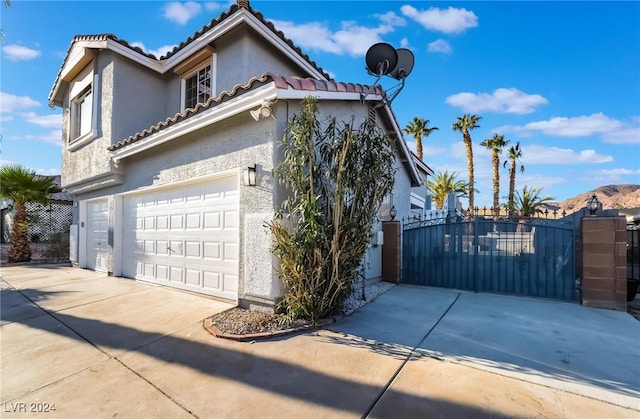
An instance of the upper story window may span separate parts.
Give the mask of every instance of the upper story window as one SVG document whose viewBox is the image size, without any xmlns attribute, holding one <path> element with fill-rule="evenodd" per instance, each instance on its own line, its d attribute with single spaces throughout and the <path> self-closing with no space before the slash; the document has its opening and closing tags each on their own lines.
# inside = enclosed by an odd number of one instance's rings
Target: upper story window
<svg viewBox="0 0 640 419">
<path fill-rule="evenodd" d="M 211 88 L 212 82 L 211 64 L 208 64 L 185 79 L 184 108 L 193 108 L 196 104 L 206 102 L 211 97 L 212 93 Z"/>
<path fill-rule="evenodd" d="M 92 108 L 92 87 L 90 84 L 86 89 L 81 92 L 77 97 L 72 100 L 71 107 L 71 140 L 75 139 L 91 132 Z"/>
<path fill-rule="evenodd" d="M 215 55 L 212 47 L 206 46 L 176 66 L 174 72 L 180 76 L 181 82 L 181 104 L 182 110 L 189 108 L 193 108 L 199 103 L 204 103 L 215 94 L 215 79 L 214 75 L 215 67 Z"/>
<path fill-rule="evenodd" d="M 70 84 L 69 97 L 69 129 L 68 140 L 72 151 L 87 143 L 97 137 L 97 109 L 98 107 L 96 91 L 98 77 L 95 75 L 92 62 L 82 70 L 78 74 Z"/>
</svg>

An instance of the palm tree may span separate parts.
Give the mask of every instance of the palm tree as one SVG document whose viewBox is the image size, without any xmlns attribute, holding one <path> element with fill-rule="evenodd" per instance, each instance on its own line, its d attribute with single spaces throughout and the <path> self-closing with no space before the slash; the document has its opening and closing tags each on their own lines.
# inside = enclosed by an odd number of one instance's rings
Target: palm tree
<svg viewBox="0 0 640 419">
<path fill-rule="evenodd" d="M 428 192 L 431 194 L 436 204 L 436 209 L 442 209 L 447 196 L 451 193 L 455 193 L 457 197 L 467 196 L 468 192 L 468 185 L 462 181 L 457 179 L 458 173 L 445 171 L 444 173 L 440 172 L 435 174 L 432 180 L 428 180 L 426 184 Z"/>
<path fill-rule="evenodd" d="M 423 151 L 422 138 L 428 137 L 432 131 L 440 129 L 436 127 L 428 128 L 430 121 L 425 119 L 414 116 L 413 120 L 407 124 L 407 126 L 402 130 L 406 133 L 414 137 L 416 144 L 416 150 L 419 160 L 423 160 Z"/>
<path fill-rule="evenodd" d="M 509 177 L 509 190 L 508 201 L 507 206 L 509 215 L 512 215 L 514 208 L 515 179 L 516 175 L 516 168 L 518 160 L 522 157 L 522 151 L 520 147 L 519 141 L 515 146 L 510 147 L 508 154 L 508 160 L 504 160 L 503 167 L 505 167 L 510 160 Z M 525 167 L 521 162 L 520 167 L 520 173 L 524 173 Z"/>
<path fill-rule="evenodd" d="M 499 201 L 499 164 L 500 162 L 499 155 L 504 147 L 510 142 L 501 135 L 495 134 L 492 138 L 484 140 L 481 145 L 491 150 L 492 154 L 493 180 L 493 207 L 496 218 L 500 212 Z"/>
<path fill-rule="evenodd" d="M 0 42 L 3 42 L 5 38 L 5 32 L 1 27 L 0 29 Z M 11 1 L 9 0 L 3 0 L 3 2 L 7 8 L 10 8 L 11 6 Z"/>
<path fill-rule="evenodd" d="M 529 217 L 533 216 L 541 205 L 548 201 L 552 201 L 554 198 L 550 196 L 541 197 L 542 189 L 531 188 L 527 189 L 525 185 L 521 194 L 516 190 L 516 207 L 524 217 Z"/>
<path fill-rule="evenodd" d="M 27 202 L 47 203 L 52 193 L 61 191 L 55 184 L 53 176 L 37 176 L 35 172 L 18 165 L 5 165 L 0 168 L 0 197 L 12 199 L 15 212 L 11 236 L 11 245 L 8 255 L 8 262 L 25 262 L 30 261 L 31 253 L 28 242 L 28 217 L 26 207 Z"/>
<path fill-rule="evenodd" d="M 472 140 L 469 131 L 476 128 L 479 128 L 478 122 L 482 119 L 480 116 L 468 114 L 465 114 L 461 117 L 457 117 L 457 121 L 450 127 L 455 131 L 460 131 L 463 136 L 463 140 L 466 147 L 466 154 L 468 171 L 469 187 L 469 207 L 473 212 L 474 206 L 474 168 L 473 161 Z"/>
</svg>

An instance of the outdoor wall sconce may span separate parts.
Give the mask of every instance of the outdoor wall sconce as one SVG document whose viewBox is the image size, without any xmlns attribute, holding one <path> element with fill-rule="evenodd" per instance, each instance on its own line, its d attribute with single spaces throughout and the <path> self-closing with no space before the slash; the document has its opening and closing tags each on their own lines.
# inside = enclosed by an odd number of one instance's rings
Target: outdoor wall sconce
<svg viewBox="0 0 640 419">
<path fill-rule="evenodd" d="M 587 201 L 587 209 L 589 212 L 590 216 L 595 216 L 600 206 L 600 202 L 595 194 Z"/>
<path fill-rule="evenodd" d="M 389 212 L 392 221 L 393 221 L 397 215 L 397 210 L 394 205 L 393 204 Z"/>
<path fill-rule="evenodd" d="M 246 168 L 243 172 L 244 176 L 244 185 L 247 186 L 256 186 L 256 166 L 255 164 L 252 166 L 250 166 Z"/>
<path fill-rule="evenodd" d="M 252 117 L 256 122 L 264 118 L 268 118 L 272 116 L 272 110 L 270 107 L 273 102 L 268 101 L 264 101 L 258 109 L 249 111 Z"/>
</svg>

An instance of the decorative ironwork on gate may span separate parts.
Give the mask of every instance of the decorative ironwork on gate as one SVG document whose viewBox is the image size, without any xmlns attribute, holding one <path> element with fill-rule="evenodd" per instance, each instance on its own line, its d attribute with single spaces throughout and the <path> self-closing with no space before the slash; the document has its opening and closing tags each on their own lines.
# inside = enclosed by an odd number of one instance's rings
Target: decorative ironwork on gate
<svg viewBox="0 0 640 419">
<path fill-rule="evenodd" d="M 487 292 L 508 293 L 568 300 L 576 300 L 575 247 L 575 233 L 573 220 L 535 217 L 501 217 L 476 215 L 465 212 L 444 212 L 432 212 L 428 217 L 403 219 L 403 282 L 414 284 Z"/>
</svg>

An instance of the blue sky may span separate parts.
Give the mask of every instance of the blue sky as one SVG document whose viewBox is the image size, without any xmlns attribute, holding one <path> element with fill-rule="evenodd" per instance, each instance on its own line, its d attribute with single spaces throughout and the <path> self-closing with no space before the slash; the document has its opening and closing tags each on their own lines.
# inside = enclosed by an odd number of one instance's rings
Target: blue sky
<svg viewBox="0 0 640 419">
<path fill-rule="evenodd" d="M 525 185 L 540 188 L 559 201 L 602 185 L 640 182 L 640 2 L 479 2 L 407 1 L 250 1 L 253 6 L 338 81 L 372 84 L 375 78 L 366 74 L 364 56 L 369 46 L 380 41 L 413 50 L 416 66 L 392 106 L 402 127 L 415 116 L 428 119 L 440 129 L 424 140 L 425 160 L 435 171 L 458 171 L 466 179 L 466 162 L 460 133 L 451 130 L 451 124 L 465 112 L 481 116 L 480 128 L 471 132 L 474 144 L 477 189 L 476 204 L 489 206 L 492 200 L 490 153 L 478 144 L 497 133 L 522 147 L 525 172 L 517 177 L 517 189 Z M 151 52 L 160 54 L 183 41 L 229 6 L 229 2 L 93 1 L 12 1 L 11 9 L 1 5 L 0 25 L 5 32 L 0 64 L 0 131 L 2 135 L 2 162 L 17 162 L 44 174 L 59 174 L 61 165 L 61 109 L 48 109 L 47 97 L 72 38 L 79 34 L 111 33 Z M 507 195 L 507 170 L 501 168 L 501 196 Z M 391 89 L 397 82 L 383 77 L 382 86 Z M 412 138 L 405 138 L 415 148 Z"/>
</svg>

